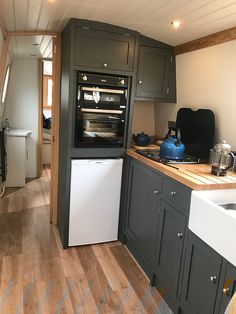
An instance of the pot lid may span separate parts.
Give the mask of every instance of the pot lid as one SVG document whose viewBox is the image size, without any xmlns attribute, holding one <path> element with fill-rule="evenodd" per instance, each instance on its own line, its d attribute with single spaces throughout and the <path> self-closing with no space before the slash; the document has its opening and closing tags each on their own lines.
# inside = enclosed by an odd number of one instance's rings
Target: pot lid
<svg viewBox="0 0 236 314">
<path fill-rule="evenodd" d="M 221 152 L 222 153 L 229 153 L 231 150 L 231 145 L 230 145 L 225 141 L 227 140 L 221 140 L 221 142 L 216 144 L 214 147 L 214 150 L 217 151 Z"/>
</svg>

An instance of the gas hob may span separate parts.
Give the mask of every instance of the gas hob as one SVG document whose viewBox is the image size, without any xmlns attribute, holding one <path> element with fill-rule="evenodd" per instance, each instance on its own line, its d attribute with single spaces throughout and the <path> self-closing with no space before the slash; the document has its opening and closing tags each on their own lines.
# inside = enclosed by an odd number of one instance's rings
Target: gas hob
<svg viewBox="0 0 236 314">
<path fill-rule="evenodd" d="M 160 150 L 158 149 L 149 149 L 143 150 L 136 150 L 136 154 L 137 153 L 145 157 L 154 161 L 159 162 L 165 164 L 195 164 L 202 163 L 199 158 L 186 154 L 184 155 L 184 159 L 182 160 L 173 160 L 162 158 L 160 156 Z"/>
</svg>

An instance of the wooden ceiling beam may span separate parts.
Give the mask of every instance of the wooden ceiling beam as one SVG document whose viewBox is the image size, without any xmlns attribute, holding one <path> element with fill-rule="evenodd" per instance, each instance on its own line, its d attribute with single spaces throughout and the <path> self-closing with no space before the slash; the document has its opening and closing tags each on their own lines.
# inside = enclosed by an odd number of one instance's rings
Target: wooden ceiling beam
<svg viewBox="0 0 236 314">
<path fill-rule="evenodd" d="M 215 33 L 198 39 L 173 47 L 176 55 L 181 54 L 208 47 L 219 44 L 236 39 L 236 27 L 235 27 Z"/>
</svg>

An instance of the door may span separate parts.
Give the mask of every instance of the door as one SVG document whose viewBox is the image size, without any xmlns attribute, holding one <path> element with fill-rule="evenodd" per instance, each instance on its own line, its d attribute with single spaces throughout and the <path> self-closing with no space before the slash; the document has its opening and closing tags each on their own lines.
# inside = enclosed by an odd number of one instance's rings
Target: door
<svg viewBox="0 0 236 314">
<path fill-rule="evenodd" d="M 158 234 L 160 206 L 160 197 L 162 186 L 161 176 L 138 163 L 139 162 L 131 161 L 129 188 L 129 198 L 127 211 L 126 232 L 138 248 L 141 255 L 150 265 L 154 265 L 156 243 Z"/>
<path fill-rule="evenodd" d="M 58 185 L 58 178 L 59 156 L 59 126 L 60 120 L 59 122 L 60 110 L 60 83 L 61 61 L 61 35 L 57 33 L 57 36 L 53 38 L 53 95 L 52 124 L 52 130 L 51 153 L 51 170 L 50 193 L 50 220 L 53 224 L 57 225 L 57 207 Z"/>
<path fill-rule="evenodd" d="M 215 306 L 218 285 L 221 268 L 222 260 L 221 256 L 217 254 L 217 253 L 191 232 L 189 232 L 187 251 L 186 259 L 185 263 L 183 284 L 181 296 L 181 305 L 185 313 L 192 314 L 213 314 Z"/>
<path fill-rule="evenodd" d="M 171 65 L 173 58 L 171 54 L 171 51 L 163 49 L 141 46 L 140 49 L 139 61 L 138 72 L 138 82 L 136 96 L 142 98 L 163 99 L 168 98 L 169 92 L 169 84 L 171 69 Z"/>
<path fill-rule="evenodd" d="M 102 68 L 112 70 L 133 71 L 134 51 L 135 41 L 135 37 L 130 35 L 120 34 L 103 31 L 88 29 L 84 29 L 76 28 L 75 35 L 75 64 L 88 67 L 98 68 Z"/>
<path fill-rule="evenodd" d="M 176 209 L 170 206 L 164 202 L 161 202 L 161 226 L 158 239 L 156 258 L 155 272 L 156 276 L 160 281 L 162 286 L 166 287 L 169 293 L 175 298 L 177 297 L 178 293 L 179 280 L 180 278 L 181 264 L 183 257 L 183 250 L 185 237 L 186 225 L 186 217 Z"/>
</svg>

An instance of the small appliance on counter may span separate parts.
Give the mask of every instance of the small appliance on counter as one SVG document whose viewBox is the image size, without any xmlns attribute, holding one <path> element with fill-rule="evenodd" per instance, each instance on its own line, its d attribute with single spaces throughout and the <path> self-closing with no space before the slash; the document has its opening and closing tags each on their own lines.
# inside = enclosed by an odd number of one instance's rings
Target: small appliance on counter
<svg viewBox="0 0 236 314">
<path fill-rule="evenodd" d="M 133 139 L 137 146 L 147 146 L 149 145 L 151 141 L 151 137 L 143 132 L 139 133 L 137 135 L 133 134 Z"/>
<path fill-rule="evenodd" d="M 231 145 L 227 144 L 225 140 L 220 141 L 222 142 L 216 144 L 213 149 L 210 150 L 210 164 L 212 165 L 211 169 L 211 173 L 218 176 L 224 176 L 226 175 L 228 170 L 234 165 L 234 161 L 235 159 L 234 155 L 231 151 Z"/>
</svg>

